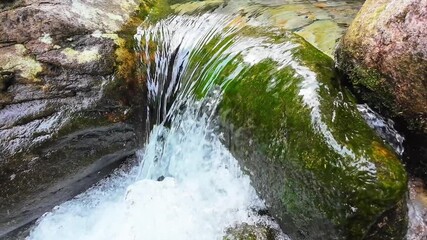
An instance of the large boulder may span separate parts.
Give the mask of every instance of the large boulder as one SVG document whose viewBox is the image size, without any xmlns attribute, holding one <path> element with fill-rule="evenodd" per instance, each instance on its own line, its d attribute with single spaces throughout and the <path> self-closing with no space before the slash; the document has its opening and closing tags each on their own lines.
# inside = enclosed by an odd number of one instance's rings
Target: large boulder
<svg viewBox="0 0 427 240">
<path fill-rule="evenodd" d="M 407 1 L 391 0 L 367 0 L 342 39 L 336 53 L 337 64 L 348 76 L 355 89 L 363 99 L 389 117 L 404 118 L 410 129 L 427 133 L 427 6 L 427 0 L 411 0 Z"/>
<path fill-rule="evenodd" d="M 183 81 L 196 81 L 194 92 L 200 99 L 222 88 L 222 97 L 212 96 L 220 101 L 217 114 L 226 145 L 250 176 L 254 187 L 265 201 L 271 214 L 280 224 L 284 232 L 294 239 L 403 239 L 407 229 L 406 208 L 407 179 L 405 170 L 392 148 L 383 142 L 366 123 L 358 111 L 353 96 L 338 83 L 333 60 L 299 37 L 276 30 L 271 32 L 266 29 L 245 27 L 231 35 L 215 36 L 192 53 Z M 192 71 L 201 67 L 200 71 Z"/>
<path fill-rule="evenodd" d="M 229 147 L 247 169 L 255 187 L 266 201 L 273 215 L 282 225 L 285 232 L 295 239 L 402 239 L 406 231 L 405 208 L 406 174 L 402 165 L 391 148 L 383 143 L 367 125 L 359 114 L 350 95 L 340 86 L 336 84 L 333 61 L 302 40 L 295 38 L 290 40 L 296 47 L 291 50 L 293 60 L 286 68 L 266 59 L 261 61 L 240 75 L 225 89 L 224 98 L 220 106 L 221 120 L 225 128 L 227 143 Z"/>
<path fill-rule="evenodd" d="M 134 84 L 123 73 L 130 70 L 126 64 L 132 59 L 125 47 L 125 41 L 116 34 L 130 19 L 131 15 L 138 7 L 139 1 L 135 0 L 60 1 L 54 0 L 18 0 L 14 1 L 1 1 L 0 7 L 0 237 L 33 220 L 54 206 L 82 191 L 109 172 L 108 169 L 133 154 L 139 142 L 137 127 L 132 122 L 137 116 L 133 114 L 127 97 L 129 84 Z M 117 71 L 122 71 L 122 75 L 117 75 Z M 131 96 L 138 98 L 133 91 Z"/>
</svg>

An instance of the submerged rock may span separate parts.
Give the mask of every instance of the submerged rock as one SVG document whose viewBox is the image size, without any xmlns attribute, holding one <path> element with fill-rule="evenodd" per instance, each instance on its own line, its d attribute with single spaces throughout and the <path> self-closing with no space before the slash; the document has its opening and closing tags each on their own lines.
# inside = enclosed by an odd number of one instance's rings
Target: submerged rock
<svg viewBox="0 0 427 240">
<path fill-rule="evenodd" d="M 115 76 L 115 72 L 125 64 L 126 52 L 123 48 L 124 41 L 115 34 L 126 22 L 138 6 L 137 0 L 83 1 L 15 1 L 0 3 L 0 213 L 0 237 L 32 221 L 54 206 L 74 196 L 108 173 L 110 169 L 133 153 L 139 144 L 135 128 L 132 122 L 132 112 L 126 96 L 127 83 L 122 75 Z"/>
<path fill-rule="evenodd" d="M 396 0 L 367 0 L 364 5 L 342 39 L 336 54 L 338 67 L 348 74 L 350 81 L 363 99 L 389 117 L 398 117 L 404 119 L 410 129 L 427 133 L 427 27 L 427 2 L 423 0 L 400 1 Z"/>
<path fill-rule="evenodd" d="M 253 26 L 264 26 L 284 29 L 295 32 L 323 52 L 332 57 L 336 44 L 354 18 L 364 1 L 363 0 L 343 1 L 332 0 L 324 1 L 288 0 L 236 0 L 226 1 L 222 0 L 186 1 L 178 1 L 170 0 L 171 8 L 175 14 L 189 14 L 194 15 L 210 11 L 219 14 L 233 14 L 239 12 L 251 17 L 247 24 Z"/>
</svg>

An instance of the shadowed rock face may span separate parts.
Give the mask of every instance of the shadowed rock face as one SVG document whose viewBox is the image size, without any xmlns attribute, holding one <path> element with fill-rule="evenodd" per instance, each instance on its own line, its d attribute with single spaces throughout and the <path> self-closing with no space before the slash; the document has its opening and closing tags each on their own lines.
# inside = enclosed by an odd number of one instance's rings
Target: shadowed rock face
<svg viewBox="0 0 427 240">
<path fill-rule="evenodd" d="M 90 0 L 68 1 L 15 0 L 17 1 L 3 1 L 0 6 L 0 237 L 40 216 L 47 210 L 82 191 L 106 174 L 122 160 L 133 154 L 139 142 L 133 122 L 134 116 L 124 94 L 117 94 L 126 91 L 127 83 L 119 76 L 115 76 L 117 65 L 117 59 L 124 41 L 115 34 L 128 19 L 139 3 L 135 0 L 88 1 Z"/>
<path fill-rule="evenodd" d="M 389 0 L 367 0 L 363 7 L 343 38 L 337 53 L 338 66 L 348 74 L 351 81 L 366 101 L 391 116 L 404 118 L 411 129 L 427 133 L 427 27 L 427 2 L 422 0 L 401 1 Z"/>
</svg>

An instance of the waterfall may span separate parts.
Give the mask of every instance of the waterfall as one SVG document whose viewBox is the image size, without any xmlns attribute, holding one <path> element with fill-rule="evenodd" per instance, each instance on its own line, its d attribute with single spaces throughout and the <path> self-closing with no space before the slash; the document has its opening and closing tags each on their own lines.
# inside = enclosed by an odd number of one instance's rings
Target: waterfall
<svg viewBox="0 0 427 240">
<path fill-rule="evenodd" d="M 111 176 L 72 200 L 58 206 L 38 220 L 28 239 L 34 240 L 101 239 L 137 239 L 158 240 L 169 239 L 184 240 L 223 239 L 228 228 L 242 224 L 262 224 L 278 229 L 277 225 L 268 217 L 257 215 L 258 210 L 265 209 L 264 202 L 258 196 L 251 184 L 249 177 L 243 173 L 236 160 L 221 142 L 221 136 L 216 130 L 214 114 L 218 101 L 221 97 L 221 90 L 214 87 L 215 76 L 237 56 L 259 44 L 259 42 L 236 38 L 234 34 L 242 28 L 237 17 L 225 17 L 221 15 L 207 14 L 197 17 L 177 16 L 161 21 L 151 26 L 140 27 L 135 37 L 137 45 L 136 50 L 140 59 L 140 69 L 146 76 L 148 92 L 147 100 L 148 108 L 147 128 L 151 129 L 145 148 L 137 152 L 138 163 L 129 169 L 119 169 Z M 209 94 L 205 98 L 196 97 L 198 89 Z M 227 77 L 231 78 L 244 68 L 238 67 Z M 285 235 L 278 235 L 276 239 L 285 239 Z"/>
<path fill-rule="evenodd" d="M 249 178 L 242 173 L 236 161 L 220 142 L 207 123 L 207 116 L 199 116 L 195 114 L 197 108 L 190 108 L 180 116 L 167 128 L 161 125 L 154 127 L 147 145 L 143 151 L 139 152 L 139 160 L 144 162 L 141 172 L 138 165 L 129 173 L 119 172 L 78 197 L 58 207 L 43 217 L 33 231 L 29 239 L 161 239 L 221 239 L 228 227 L 241 223 L 255 224 L 265 220 L 256 215 L 256 210 L 265 207 L 250 184 Z"/>
</svg>

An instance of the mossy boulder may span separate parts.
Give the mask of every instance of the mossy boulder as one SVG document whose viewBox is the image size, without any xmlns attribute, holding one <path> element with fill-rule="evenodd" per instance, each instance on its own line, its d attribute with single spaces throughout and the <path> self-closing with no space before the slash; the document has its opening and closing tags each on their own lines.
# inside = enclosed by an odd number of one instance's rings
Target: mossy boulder
<svg viewBox="0 0 427 240">
<path fill-rule="evenodd" d="M 388 117 L 403 118 L 410 130 L 423 132 L 427 135 L 427 32 L 426 28 L 427 20 L 427 2 L 423 0 L 412 0 L 403 2 L 396 0 L 367 0 L 342 39 L 336 53 L 337 66 L 347 74 L 356 91 L 362 99 Z"/>
<path fill-rule="evenodd" d="M 294 239 L 402 239 L 406 231 L 405 197 L 407 190 L 407 178 L 405 169 L 392 149 L 380 139 L 366 123 L 357 110 L 354 98 L 338 81 L 333 60 L 299 37 L 281 31 L 272 33 L 265 29 L 245 27 L 232 35 L 215 37 L 191 56 L 190 69 L 207 66 L 189 76 L 187 80 L 198 79 L 194 92 L 200 99 L 205 96 L 213 86 L 220 86 L 222 94 L 218 109 L 218 117 L 225 143 L 250 176 L 254 187 L 265 200 L 270 212 L 280 224 L 283 230 Z M 241 51 L 235 55 L 229 53 Z"/>
</svg>

